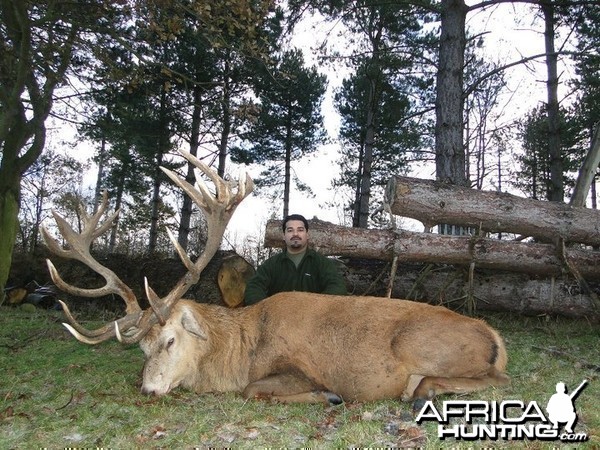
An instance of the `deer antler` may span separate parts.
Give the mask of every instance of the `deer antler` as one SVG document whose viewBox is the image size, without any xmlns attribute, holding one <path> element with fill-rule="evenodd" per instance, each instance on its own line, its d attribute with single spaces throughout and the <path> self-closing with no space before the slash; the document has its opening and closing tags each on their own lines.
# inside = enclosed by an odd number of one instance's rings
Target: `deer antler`
<svg viewBox="0 0 600 450">
<path fill-rule="evenodd" d="M 78 288 L 67 283 L 62 279 L 51 261 L 47 259 L 47 264 L 53 281 L 60 289 L 73 295 L 95 297 L 111 294 L 119 295 L 125 302 L 127 315 L 121 319 L 121 327 L 129 327 L 137 321 L 142 311 L 133 292 L 114 272 L 102 265 L 93 258 L 89 251 L 91 242 L 111 228 L 120 211 L 116 211 L 106 219 L 104 223 L 99 225 L 100 218 L 106 213 L 108 202 L 108 197 L 105 191 L 101 205 L 97 212 L 90 216 L 81 205 L 80 210 L 83 224 L 83 232 L 77 233 L 54 209 L 52 212 L 60 232 L 70 247 L 64 250 L 50 235 L 45 227 L 41 226 L 41 234 L 46 244 L 53 253 L 67 259 L 76 259 L 89 267 L 104 278 L 106 282 L 104 287 L 93 289 Z M 107 325 L 96 330 L 87 330 L 76 322 L 66 304 L 61 301 L 63 309 L 72 326 L 64 324 L 78 340 L 91 344 L 101 342 L 111 337 L 113 326 Z"/>
<path fill-rule="evenodd" d="M 120 323 L 115 324 L 117 337 L 122 343 L 138 343 L 153 325 L 158 322 L 164 324 L 176 302 L 185 294 L 192 285 L 196 284 L 202 271 L 210 261 L 219 248 L 226 227 L 235 210 L 241 201 L 253 191 L 254 184 L 251 178 L 247 175 L 237 181 L 237 191 L 233 192 L 236 182 L 227 182 L 220 178 L 216 172 L 204 163 L 188 152 L 180 150 L 181 155 L 197 168 L 194 171 L 197 187 L 193 186 L 173 172 L 161 166 L 162 171 L 189 196 L 195 204 L 201 208 L 204 212 L 208 230 L 208 239 L 204 250 L 195 263 L 190 259 L 171 232 L 167 228 L 167 233 L 179 256 L 188 271 L 164 298 L 160 298 L 150 287 L 145 279 L 146 294 L 151 307 L 152 314 L 148 314 L 149 310 L 145 311 L 138 328 L 137 332 L 127 337 L 123 337 L 119 331 Z M 214 196 L 209 190 L 202 177 L 203 174 L 209 177 L 215 186 L 216 190 Z"/>
<path fill-rule="evenodd" d="M 63 257 L 80 261 L 104 277 L 106 284 L 103 288 L 91 289 L 78 288 L 67 283 L 61 278 L 53 264 L 48 260 L 48 265 L 52 279 L 59 288 L 73 295 L 95 297 L 110 294 L 117 294 L 125 301 L 127 314 L 112 324 L 108 324 L 96 330 L 87 330 L 76 321 L 65 303 L 61 304 L 69 322 L 65 326 L 79 341 L 90 344 L 96 344 L 114 337 L 125 343 L 138 343 L 154 324 L 159 323 L 164 324 L 175 304 L 199 278 L 202 271 L 219 248 L 226 226 L 239 203 L 252 192 L 254 185 L 248 174 L 237 182 L 237 192 L 233 192 L 235 183 L 228 183 L 221 179 L 215 171 L 189 153 L 181 150 L 182 155 L 196 167 L 195 174 L 197 188 L 167 169 L 160 167 L 177 185 L 183 189 L 200 208 L 204 211 L 208 225 L 209 237 L 204 251 L 194 263 L 178 243 L 171 232 L 167 230 L 170 238 L 188 271 L 171 291 L 161 300 L 145 281 L 146 292 L 150 305 L 150 309 L 142 310 L 133 291 L 119 279 L 117 275 L 94 259 L 89 252 L 92 241 L 105 232 L 112 226 L 118 215 L 118 210 L 109 216 L 104 223 L 99 225 L 100 218 L 105 214 L 108 203 L 106 192 L 98 212 L 91 216 L 82 208 L 82 214 L 84 226 L 82 233 L 77 233 L 60 215 L 52 211 L 61 234 L 69 245 L 68 249 L 61 248 L 43 226 L 41 231 L 44 240 L 52 252 Z M 214 196 L 201 178 L 203 174 L 209 177 L 216 187 Z"/>
</svg>

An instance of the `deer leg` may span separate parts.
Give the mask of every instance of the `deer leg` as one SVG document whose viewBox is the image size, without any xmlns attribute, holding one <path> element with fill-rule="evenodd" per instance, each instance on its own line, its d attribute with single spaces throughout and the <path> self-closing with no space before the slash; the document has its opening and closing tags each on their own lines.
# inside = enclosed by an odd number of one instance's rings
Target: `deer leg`
<svg viewBox="0 0 600 450">
<path fill-rule="evenodd" d="M 276 375 L 271 375 L 248 384 L 244 390 L 243 395 L 246 398 L 263 398 L 283 403 L 322 403 L 328 405 L 336 405 L 344 402 L 337 394 L 324 390 L 304 377 L 291 374 L 278 374 Z"/>
<path fill-rule="evenodd" d="M 510 380 L 508 376 L 492 367 L 486 376 L 480 377 L 435 377 L 427 376 L 423 378 L 417 386 L 412 394 L 412 399 L 430 399 L 437 395 L 447 393 L 465 393 L 480 390 L 492 386 L 503 386 L 508 384 Z"/>
</svg>

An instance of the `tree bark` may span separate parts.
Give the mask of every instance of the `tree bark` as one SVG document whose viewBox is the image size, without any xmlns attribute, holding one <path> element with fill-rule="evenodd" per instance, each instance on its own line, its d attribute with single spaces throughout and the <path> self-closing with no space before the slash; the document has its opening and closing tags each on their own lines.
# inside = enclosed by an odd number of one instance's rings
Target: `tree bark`
<svg viewBox="0 0 600 450">
<path fill-rule="evenodd" d="M 358 203 L 355 210 L 355 216 L 353 220 L 354 225 L 360 228 L 367 228 L 370 210 L 371 196 L 372 172 L 374 153 L 377 112 L 380 108 L 378 91 L 381 90 L 381 73 L 380 46 L 383 33 L 381 21 L 376 29 L 369 33 L 370 37 L 371 47 L 372 54 L 370 58 L 370 64 L 373 68 L 367 73 L 368 87 L 367 103 L 364 106 L 366 119 L 364 144 L 360 166 L 361 169 L 358 174 L 359 180 L 359 194 L 357 197 Z"/>
<path fill-rule="evenodd" d="M 386 190 L 384 202 L 392 213 L 400 216 L 413 218 L 422 222 L 429 228 L 439 223 L 447 223 L 472 227 L 487 232 L 507 232 L 530 236 L 549 242 L 556 242 L 560 237 L 566 242 L 576 242 L 594 246 L 600 245 L 600 211 L 575 207 L 559 203 L 528 199 L 505 193 L 479 191 L 429 180 L 395 176 L 389 180 Z"/>
<path fill-rule="evenodd" d="M 225 172 L 228 150 L 229 137 L 231 132 L 232 121 L 231 114 L 231 90 L 230 67 L 229 58 L 224 58 L 223 85 L 223 90 L 221 102 L 222 110 L 222 127 L 219 148 L 219 152 L 217 173 L 221 178 L 225 178 Z"/>
<path fill-rule="evenodd" d="M 546 84 L 547 88 L 547 112 L 548 134 L 548 145 L 550 164 L 550 185 L 548 188 L 548 200 L 556 202 L 564 202 L 563 159 L 561 153 L 561 135 L 559 113 L 558 88 L 559 81 L 558 72 L 558 55 L 555 49 L 555 5 L 548 3 L 541 5 L 545 23 L 545 28 L 544 35 L 546 55 L 547 80 Z"/>
<path fill-rule="evenodd" d="M 95 192 L 93 206 L 93 213 L 95 214 L 99 207 L 100 200 L 102 193 L 102 188 L 104 181 L 104 170 L 106 154 L 106 139 L 104 135 L 102 135 L 100 148 L 98 152 L 98 169 L 96 179 Z"/>
<path fill-rule="evenodd" d="M 125 174 L 128 168 L 122 168 L 119 173 L 118 180 L 116 184 L 116 190 L 114 199 L 115 205 L 115 211 L 121 209 L 123 202 L 123 198 L 125 186 Z M 109 252 L 112 253 L 116 250 L 117 237 L 119 228 L 120 219 L 118 216 L 113 223 L 110 234 L 109 243 Z"/>
<path fill-rule="evenodd" d="M 312 219 L 310 223 L 310 242 L 320 252 L 327 255 L 390 261 L 397 255 L 402 263 L 424 263 L 453 264 L 463 266 L 474 264 L 476 268 L 525 273 L 540 276 L 559 276 L 569 273 L 569 269 L 559 257 L 555 245 L 501 240 L 478 237 L 451 236 L 417 232 L 350 228 Z M 567 258 L 585 279 L 600 279 L 600 252 L 577 249 L 567 249 Z M 284 244 L 281 239 L 281 221 L 269 220 L 266 227 L 265 247 L 280 247 Z"/>
<path fill-rule="evenodd" d="M 568 274 L 554 254 L 554 246 L 546 244 L 534 244 L 478 238 L 474 240 L 464 237 L 408 232 L 396 233 L 390 230 L 369 230 L 345 227 L 313 219 L 310 223 L 310 243 L 323 254 L 350 257 L 343 265 L 343 273 L 350 295 L 384 296 L 391 284 L 391 297 L 397 298 L 438 303 L 458 309 L 500 311 L 508 311 L 531 315 L 557 314 L 569 317 L 583 317 L 594 322 L 600 321 L 600 310 L 595 304 L 595 299 Z M 569 250 L 569 259 L 591 279 L 599 279 L 600 252 Z M 272 220 L 266 224 L 265 246 L 281 247 L 280 221 Z M 398 252 L 400 263 L 393 281 L 390 274 L 394 251 Z M 527 273 L 515 273 L 517 269 Z"/>
<path fill-rule="evenodd" d="M 160 208 L 161 203 L 160 192 L 162 182 L 163 174 L 160 168 L 162 164 L 163 158 L 167 152 L 169 145 L 169 133 L 167 124 L 166 113 L 167 92 L 165 88 L 161 88 L 159 120 L 160 126 L 159 134 L 157 140 L 156 147 L 153 187 L 151 197 L 151 212 L 149 236 L 148 251 L 151 254 L 156 252 L 159 230 Z"/>
<path fill-rule="evenodd" d="M 3 79 L 0 89 L 1 93 L 0 122 L 0 146 L 2 153 L 0 160 L 0 232 L 0 304 L 3 299 L 18 228 L 18 217 L 20 197 L 20 184 L 22 175 L 38 159 L 45 145 L 46 135 L 45 121 L 51 110 L 54 90 L 63 80 L 71 59 L 74 43 L 79 33 L 79 26 L 63 21 L 59 14 L 48 14 L 35 25 L 44 29 L 47 34 L 54 29 L 53 39 L 37 40 L 38 34 L 33 31 L 34 26 L 29 14 L 30 3 L 18 1 L 7 1 L 2 3 L 2 24 L 7 25 L 1 62 Z M 55 27 L 60 19 L 61 27 Z"/>
<path fill-rule="evenodd" d="M 471 271 L 464 269 L 421 264 L 401 264 L 393 281 L 392 298 L 424 301 L 474 313 L 478 311 L 507 311 L 524 315 L 547 316 L 558 315 L 576 318 L 584 318 L 591 323 L 600 323 L 600 312 L 591 297 L 585 294 L 574 280 L 557 278 L 540 278 L 524 274 L 479 270 Z M 384 296 L 389 282 L 390 264 L 378 261 L 350 260 L 344 265 L 344 275 L 348 285 L 349 292 L 353 295 L 367 295 Z"/>
<path fill-rule="evenodd" d="M 4 289 L 8 278 L 11 265 L 13 250 L 18 229 L 18 219 L 19 203 L 18 201 L 19 193 L 18 189 L 10 189 L 10 185 L 6 187 L 0 186 L 0 230 L 3 235 L 0 239 L 0 306 L 4 301 Z"/>
<path fill-rule="evenodd" d="M 463 86 L 463 78 L 464 56 L 466 44 L 465 25 L 468 8 L 463 0 L 442 0 L 441 5 L 441 25 L 439 55 L 439 65 L 436 82 L 436 101 L 435 106 L 436 112 L 435 143 L 436 179 L 458 185 L 467 185 L 465 166 L 465 151 L 463 145 L 463 112 L 464 107 Z"/>
<path fill-rule="evenodd" d="M 202 90 L 200 86 L 196 85 L 193 90 L 193 106 L 189 148 L 189 153 L 196 157 L 198 152 L 202 109 Z M 189 196 L 184 192 L 181 211 L 181 218 L 178 231 L 178 243 L 186 252 L 189 242 L 189 237 L 191 226 L 191 220 L 193 212 L 193 202 Z M 186 178 L 185 181 L 192 185 L 195 183 L 194 170 L 193 164 L 187 162 Z"/>
<path fill-rule="evenodd" d="M 292 148 L 291 136 L 292 132 L 292 121 L 290 115 L 290 111 L 288 111 L 288 120 L 286 126 L 285 152 L 285 156 L 284 181 L 283 206 L 282 218 L 286 218 L 289 214 L 290 195 L 291 187 L 291 170 Z"/>
</svg>

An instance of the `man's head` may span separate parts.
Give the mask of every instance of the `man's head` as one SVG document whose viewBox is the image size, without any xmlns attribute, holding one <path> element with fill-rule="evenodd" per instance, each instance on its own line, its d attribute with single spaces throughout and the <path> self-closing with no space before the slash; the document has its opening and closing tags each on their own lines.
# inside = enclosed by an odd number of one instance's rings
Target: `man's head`
<svg viewBox="0 0 600 450">
<path fill-rule="evenodd" d="M 308 242 L 308 227 L 309 229 L 308 221 L 301 215 L 297 214 L 293 214 L 286 217 L 283 221 L 282 227 L 284 238 L 288 252 L 293 253 L 300 253 L 306 249 Z"/>
</svg>

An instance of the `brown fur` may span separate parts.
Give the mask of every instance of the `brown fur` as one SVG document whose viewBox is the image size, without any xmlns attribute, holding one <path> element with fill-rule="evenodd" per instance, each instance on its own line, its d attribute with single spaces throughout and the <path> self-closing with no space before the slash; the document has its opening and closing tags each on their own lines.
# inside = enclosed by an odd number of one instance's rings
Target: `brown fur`
<svg viewBox="0 0 600 450">
<path fill-rule="evenodd" d="M 295 292 L 277 294 L 250 307 L 235 310 L 183 300 L 176 305 L 165 326 L 155 325 L 140 344 L 146 355 L 142 391 L 161 395 L 180 385 L 200 393 L 232 391 L 259 398 L 270 397 L 280 401 L 335 402 L 338 397 L 346 401 L 366 401 L 387 398 L 430 398 L 443 392 L 466 392 L 506 384 L 509 380 L 504 371 L 508 360 L 502 338 L 483 321 L 466 317 L 442 307 L 408 301 L 373 297 L 347 297 Z"/>
</svg>

